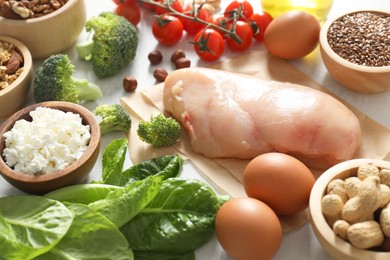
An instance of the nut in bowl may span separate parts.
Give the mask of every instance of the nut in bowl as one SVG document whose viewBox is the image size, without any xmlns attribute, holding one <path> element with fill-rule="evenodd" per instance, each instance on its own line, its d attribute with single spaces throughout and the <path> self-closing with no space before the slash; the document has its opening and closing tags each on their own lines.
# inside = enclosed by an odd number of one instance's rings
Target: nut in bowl
<svg viewBox="0 0 390 260">
<path fill-rule="evenodd" d="M 347 88 L 358 93 L 367 94 L 381 93 L 390 89 L 390 46 L 388 42 L 388 36 L 390 33 L 390 13 L 382 11 L 361 10 L 345 14 L 325 22 L 321 29 L 320 36 L 320 50 L 323 61 L 330 75 L 342 85 Z"/>
<path fill-rule="evenodd" d="M 31 194 L 43 194 L 62 187 L 80 183 L 85 180 L 95 164 L 100 150 L 101 136 L 99 126 L 94 115 L 88 110 L 80 105 L 72 103 L 59 101 L 51 101 L 32 105 L 17 112 L 5 121 L 0 128 L 0 172 L 4 179 L 18 189 Z"/>
<path fill-rule="evenodd" d="M 84 0 L 52 1 L 48 4 L 40 1 L 27 1 L 26 4 L 20 1 L 15 1 L 17 3 L 12 3 L 13 1 L 2 1 L 2 5 L 0 9 L 0 30 L 1 34 L 9 36 L 19 40 L 27 46 L 31 53 L 33 59 L 43 59 L 53 54 L 61 52 L 69 48 L 77 39 L 84 27 L 86 20 L 86 13 Z M 18 8 L 13 9 L 18 10 L 19 14 L 12 11 L 12 6 L 6 5 L 18 5 Z M 36 13 L 41 9 L 45 11 L 42 13 Z M 57 6 L 61 3 L 65 4 L 62 6 Z M 41 6 L 33 6 L 35 5 L 43 5 Z"/>
<path fill-rule="evenodd" d="M 390 162 L 382 160 L 372 159 L 354 159 L 337 164 L 326 171 L 318 178 L 313 187 L 311 192 L 309 205 L 312 228 L 317 238 L 322 246 L 329 255 L 336 259 L 374 259 L 379 260 L 390 259 L 390 250 L 388 246 L 390 238 L 386 225 L 390 223 L 390 217 L 385 224 L 383 215 L 390 214 L 389 201 L 389 187 L 385 176 L 390 176 Z"/>
<path fill-rule="evenodd" d="M 0 120 L 4 119 L 8 116 L 20 109 L 25 102 L 29 91 L 32 79 L 32 57 L 27 47 L 21 42 L 11 37 L 0 35 L 0 105 Z"/>
</svg>

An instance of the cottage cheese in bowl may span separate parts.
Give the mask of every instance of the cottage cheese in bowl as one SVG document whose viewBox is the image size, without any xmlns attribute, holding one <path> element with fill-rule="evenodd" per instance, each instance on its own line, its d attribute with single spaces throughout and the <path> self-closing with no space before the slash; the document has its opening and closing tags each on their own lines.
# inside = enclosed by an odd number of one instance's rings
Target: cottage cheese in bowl
<svg viewBox="0 0 390 260">
<path fill-rule="evenodd" d="M 88 145 L 91 137 L 90 126 L 82 124 L 82 119 L 79 114 L 59 110 L 45 107 L 38 107 L 30 113 L 32 120 L 28 121 L 23 119 L 16 121 L 12 129 L 4 133 L 5 141 L 5 148 L 3 152 L 3 156 L 7 165 L 18 172 L 31 175 L 40 175 L 63 169 L 75 161 L 82 156 Z"/>
</svg>

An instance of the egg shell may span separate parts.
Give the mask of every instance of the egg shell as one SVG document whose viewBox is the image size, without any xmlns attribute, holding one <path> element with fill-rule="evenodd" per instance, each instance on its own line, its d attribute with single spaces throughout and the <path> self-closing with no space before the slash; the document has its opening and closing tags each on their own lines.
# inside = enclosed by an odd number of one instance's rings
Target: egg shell
<svg viewBox="0 0 390 260">
<path fill-rule="evenodd" d="M 279 219 L 269 206 L 258 200 L 246 197 L 240 198 L 233 198 L 223 204 L 217 213 L 215 223 L 216 236 L 223 249 L 231 256 L 235 259 L 256 260 L 270 259 L 276 254 L 281 245 L 282 233 L 282 228 Z"/>
<path fill-rule="evenodd" d="M 276 214 L 280 216 L 297 214 L 308 206 L 310 194 L 312 188 L 315 182 L 315 178 L 309 168 L 299 160 L 289 155 L 275 152 L 273 153 L 266 153 L 258 156 L 250 161 L 244 170 L 243 179 L 243 183 L 245 191 L 248 196 L 262 201 L 272 208 Z"/>
<path fill-rule="evenodd" d="M 264 45 L 271 54 L 277 57 L 285 59 L 295 59 L 304 57 L 313 51 L 316 47 L 318 45 L 321 26 L 317 19 L 312 15 L 302 11 L 294 10 L 285 13 L 275 18 L 268 26 L 264 34 Z"/>
</svg>

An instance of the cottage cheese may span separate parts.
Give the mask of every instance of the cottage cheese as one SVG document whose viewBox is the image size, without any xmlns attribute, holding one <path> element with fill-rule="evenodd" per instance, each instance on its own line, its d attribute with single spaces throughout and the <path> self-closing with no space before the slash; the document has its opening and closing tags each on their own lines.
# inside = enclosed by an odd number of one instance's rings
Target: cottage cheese
<svg viewBox="0 0 390 260">
<path fill-rule="evenodd" d="M 75 161 L 82 156 L 88 145 L 91 137 L 90 132 L 90 125 L 82 125 L 82 119 L 79 114 L 68 112 L 64 112 L 60 110 L 42 107 L 39 107 L 29 113 L 33 121 L 18 120 L 10 131 L 8 131 L 4 134 L 5 140 L 5 148 L 3 154 L 6 164 L 11 167 L 16 171 L 30 175 L 37 175 L 44 174 L 63 169 Z"/>
</svg>

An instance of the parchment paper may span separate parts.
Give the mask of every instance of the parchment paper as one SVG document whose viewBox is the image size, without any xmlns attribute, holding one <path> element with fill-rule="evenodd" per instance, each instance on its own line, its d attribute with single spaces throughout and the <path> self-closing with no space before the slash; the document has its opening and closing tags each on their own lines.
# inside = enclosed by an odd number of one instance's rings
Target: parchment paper
<svg viewBox="0 0 390 260">
<path fill-rule="evenodd" d="M 218 192 L 236 197 L 242 197 L 246 195 L 242 185 L 242 173 L 249 160 L 231 159 L 211 159 L 196 153 L 192 150 L 187 133 L 183 131 L 180 141 L 172 147 L 155 149 L 139 140 L 136 131 L 140 119 L 149 120 L 150 116 L 153 112 L 164 112 L 162 97 L 163 84 L 159 84 L 151 87 L 141 93 L 137 92 L 128 95 L 121 99 L 121 104 L 128 110 L 132 117 L 133 125 L 128 135 L 129 145 L 129 151 L 132 162 L 135 163 L 165 154 L 179 154 L 194 165 L 202 176 L 207 179 Z M 290 82 L 307 86 L 320 90 L 334 96 L 332 93 L 298 70 L 286 61 L 274 57 L 268 54 L 264 49 L 262 49 L 221 62 L 211 67 L 227 71 L 245 74 L 264 79 Z M 381 159 L 385 158 L 389 151 L 390 145 L 390 130 L 377 123 L 364 114 L 348 104 L 341 100 L 346 105 L 357 115 L 361 125 L 363 136 L 362 142 L 354 158 L 366 158 Z M 288 232 L 299 228 L 309 221 L 309 215 L 308 208 L 295 215 L 280 218 L 284 232 Z M 312 169 L 313 174 L 317 177 L 323 172 Z"/>
</svg>

